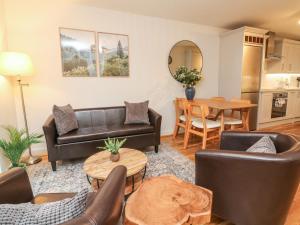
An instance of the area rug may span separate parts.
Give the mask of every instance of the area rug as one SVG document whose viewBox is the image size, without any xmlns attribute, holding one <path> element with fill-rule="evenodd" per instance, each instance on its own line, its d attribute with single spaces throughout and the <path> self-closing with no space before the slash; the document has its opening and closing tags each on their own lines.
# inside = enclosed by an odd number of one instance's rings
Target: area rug
<svg viewBox="0 0 300 225">
<path fill-rule="evenodd" d="M 57 171 L 53 172 L 50 165 L 47 161 L 42 161 L 41 163 L 28 167 L 27 169 L 32 186 L 34 194 L 52 192 L 76 192 L 86 187 L 91 188 L 87 180 L 86 175 L 83 170 L 83 164 L 84 160 L 69 161 L 59 162 L 57 166 Z M 148 177 L 157 176 L 165 174 L 172 174 L 188 182 L 194 183 L 195 175 L 195 167 L 194 162 L 189 159 L 171 147 L 167 144 L 163 143 L 156 154 L 153 150 L 144 152 L 148 158 L 146 178 Z"/>
</svg>

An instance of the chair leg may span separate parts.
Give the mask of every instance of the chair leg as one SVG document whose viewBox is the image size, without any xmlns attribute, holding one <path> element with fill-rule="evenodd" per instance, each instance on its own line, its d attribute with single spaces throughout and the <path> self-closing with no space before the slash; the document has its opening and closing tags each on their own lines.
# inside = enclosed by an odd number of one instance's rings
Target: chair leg
<svg viewBox="0 0 300 225">
<path fill-rule="evenodd" d="M 175 139 L 179 131 L 179 127 L 180 126 L 176 125 L 173 133 L 173 139 Z"/>
<path fill-rule="evenodd" d="M 184 136 L 184 148 L 185 150 L 188 146 L 188 143 L 190 135 L 190 134 L 189 130 L 186 130 L 186 132 Z"/>
<path fill-rule="evenodd" d="M 204 132 L 203 134 L 202 145 L 202 149 L 205 149 L 206 148 L 207 138 L 207 132 Z"/>
<path fill-rule="evenodd" d="M 51 166 L 53 171 L 56 171 L 56 161 L 51 161 Z"/>
</svg>

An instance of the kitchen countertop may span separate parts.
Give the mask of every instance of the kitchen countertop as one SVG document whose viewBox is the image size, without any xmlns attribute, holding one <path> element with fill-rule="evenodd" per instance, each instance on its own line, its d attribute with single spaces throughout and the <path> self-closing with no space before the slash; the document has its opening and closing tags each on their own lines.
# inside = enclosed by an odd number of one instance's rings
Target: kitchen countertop
<svg viewBox="0 0 300 225">
<path fill-rule="evenodd" d="M 289 88 L 273 88 L 269 89 L 265 88 L 264 90 L 264 88 L 259 91 L 261 92 L 282 92 L 287 91 L 285 92 L 292 91 L 300 91 L 300 88 L 295 87 L 291 87 Z"/>
</svg>

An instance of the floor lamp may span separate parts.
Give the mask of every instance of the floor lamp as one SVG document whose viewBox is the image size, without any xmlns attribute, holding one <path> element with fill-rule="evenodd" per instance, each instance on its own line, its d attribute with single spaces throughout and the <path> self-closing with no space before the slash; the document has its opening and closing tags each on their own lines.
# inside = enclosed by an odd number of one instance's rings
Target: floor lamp
<svg viewBox="0 0 300 225">
<path fill-rule="evenodd" d="M 30 84 L 26 84 L 22 83 L 21 78 L 23 76 L 29 76 L 33 75 L 33 68 L 31 60 L 29 56 L 23 53 L 13 52 L 0 52 L 0 74 L 6 76 L 16 76 L 20 90 L 22 106 L 23 113 L 25 125 L 25 130 L 28 137 L 29 135 L 28 125 L 27 120 L 26 111 L 24 99 L 23 88 L 24 86 L 28 86 Z M 36 157 L 32 155 L 32 150 L 30 145 L 29 147 L 29 157 L 26 161 L 27 164 L 31 165 L 37 163 L 41 161 L 41 157 Z"/>
</svg>

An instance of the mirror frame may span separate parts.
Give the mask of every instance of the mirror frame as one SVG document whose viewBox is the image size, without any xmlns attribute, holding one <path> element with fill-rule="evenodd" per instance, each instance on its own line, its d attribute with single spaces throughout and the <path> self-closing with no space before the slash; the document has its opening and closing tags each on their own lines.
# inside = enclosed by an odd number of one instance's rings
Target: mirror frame
<svg viewBox="0 0 300 225">
<path fill-rule="evenodd" d="M 202 57 L 202 64 L 201 68 L 199 72 L 201 73 L 203 69 L 203 55 L 201 50 L 199 46 L 193 41 L 184 39 L 184 40 L 179 41 L 174 44 L 169 52 L 168 57 L 168 68 L 170 73 L 173 78 L 174 78 L 174 75 L 172 73 L 169 65 L 171 64 L 173 59 L 172 59 L 171 55 L 170 57 L 172 51 L 177 44 L 181 42 L 186 41 L 193 43 L 198 49 Z"/>
</svg>

